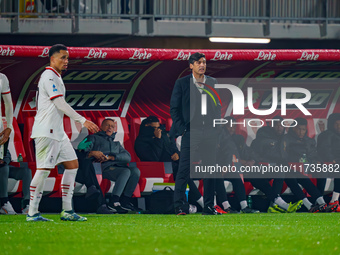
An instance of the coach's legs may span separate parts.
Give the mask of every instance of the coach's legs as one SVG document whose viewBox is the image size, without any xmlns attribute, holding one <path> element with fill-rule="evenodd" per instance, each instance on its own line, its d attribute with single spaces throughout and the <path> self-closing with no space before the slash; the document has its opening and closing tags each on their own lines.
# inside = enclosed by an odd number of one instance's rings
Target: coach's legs
<svg viewBox="0 0 340 255">
<path fill-rule="evenodd" d="M 140 174 L 140 170 L 136 167 L 129 167 L 130 171 L 130 177 L 127 182 L 124 191 L 124 196 L 128 197 L 132 197 L 132 195 L 134 191 L 135 190 L 139 180 Z"/>
<path fill-rule="evenodd" d="M 174 204 L 175 208 L 180 207 L 186 207 L 188 203 L 185 194 L 187 185 L 190 178 L 190 131 L 187 131 L 182 138 L 181 149 L 181 155 L 179 164 L 179 168 L 176 177 L 174 195 Z"/>
</svg>

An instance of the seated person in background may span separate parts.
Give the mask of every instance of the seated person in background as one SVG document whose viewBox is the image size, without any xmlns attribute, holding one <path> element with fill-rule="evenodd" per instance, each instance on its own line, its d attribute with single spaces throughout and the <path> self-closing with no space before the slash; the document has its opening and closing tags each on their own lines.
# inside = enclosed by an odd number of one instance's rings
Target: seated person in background
<svg viewBox="0 0 340 255">
<path fill-rule="evenodd" d="M 160 124 L 158 118 L 154 116 L 150 116 L 143 120 L 141 124 L 138 137 L 136 139 L 134 147 L 137 155 L 141 161 L 169 162 L 172 162 L 173 174 L 175 181 L 178 170 L 180 153 L 175 143 L 175 139 L 172 139 L 169 135 Z M 190 180 L 188 184 L 190 189 L 189 196 L 203 208 L 203 198 L 192 180 Z"/>
<path fill-rule="evenodd" d="M 115 134 L 114 130 L 116 127 L 116 122 L 111 119 L 105 119 L 102 123 L 100 132 L 88 136 L 84 139 L 89 144 L 84 150 L 88 156 L 96 161 L 101 163 L 103 178 L 115 181 L 115 185 L 113 189 L 112 194 L 109 201 L 108 208 L 118 213 L 126 213 L 129 211 L 135 211 L 135 209 L 131 203 L 130 199 L 138 183 L 140 175 L 139 169 L 135 167 L 129 167 L 127 164 L 131 161 L 131 157 L 128 151 L 125 150 L 119 142 L 114 142 Z"/>
<path fill-rule="evenodd" d="M 260 211 L 249 208 L 248 204 L 246 200 L 246 193 L 243 181 L 238 173 L 228 173 L 225 179 L 216 179 L 215 185 L 217 202 L 222 205 L 223 209 L 216 205 L 214 208 L 222 213 L 238 213 L 229 203 L 227 194 L 226 189 L 224 185 L 224 180 L 227 180 L 231 182 L 236 195 L 239 201 L 241 209 L 241 213 L 258 213 Z M 233 164 L 233 157 L 240 158 L 239 153 L 233 140 L 227 128 L 223 126 L 220 136 L 218 153 L 217 157 L 219 165 L 227 166 Z"/>
<path fill-rule="evenodd" d="M 283 184 L 283 178 L 277 178 L 273 179 L 273 183 L 271 186 L 270 183 L 271 179 L 257 178 L 245 178 L 245 181 L 249 181 L 253 186 L 262 191 L 270 202 L 270 205 L 268 209 L 268 213 L 276 213 L 287 212 L 292 213 L 297 211 L 301 206 L 302 202 L 290 203 L 289 204 L 284 201 L 280 195 Z M 227 117 L 224 119 L 228 120 L 228 124 L 226 126 L 235 144 L 238 151 L 240 163 L 245 166 L 253 166 L 257 162 L 259 162 L 256 155 L 252 149 L 247 145 L 243 136 L 241 135 L 235 134 L 236 129 L 236 125 L 231 123 L 235 123 L 237 121 L 232 117 Z"/>
<path fill-rule="evenodd" d="M 116 211 L 111 210 L 107 207 L 105 199 L 100 186 L 97 179 L 94 167 L 92 163 L 92 159 L 87 157 L 87 153 L 82 150 L 87 147 L 87 143 L 83 141 L 78 145 L 78 149 L 76 152 L 78 158 L 79 166 L 76 177 L 75 181 L 85 185 L 87 189 L 87 192 L 84 199 L 91 200 L 96 199 L 97 205 L 97 209 L 96 214 L 112 214 Z"/>
<path fill-rule="evenodd" d="M 332 162 L 340 165 L 340 113 L 333 113 L 328 117 L 327 130 L 323 132 L 318 136 L 317 143 L 317 151 L 323 162 Z M 340 186 L 340 178 L 334 178 L 334 187 L 333 194 L 331 200 L 329 204 L 339 204 Z M 319 191 L 324 191 L 325 188 L 326 178 L 322 179 L 318 179 L 318 183 L 317 181 Z M 340 212 L 340 207 L 338 206 L 337 212 Z"/>
<path fill-rule="evenodd" d="M 170 137 L 164 129 L 160 124 L 158 118 L 154 116 L 150 116 L 143 120 L 140 127 L 139 134 L 135 142 L 135 150 L 137 155 L 140 159 L 142 161 L 171 162 L 174 162 L 178 169 L 179 156 L 179 152 L 174 142 L 170 141 Z"/>
<path fill-rule="evenodd" d="M 316 143 L 314 139 L 308 137 L 307 120 L 303 118 L 296 118 L 297 126 L 289 128 L 288 133 L 283 137 L 282 142 L 282 157 L 285 162 L 301 162 L 315 164 L 321 161 L 317 152 Z M 309 178 L 298 178 L 294 179 L 290 178 L 285 179 L 286 184 L 290 187 L 292 191 L 298 198 L 303 200 L 305 206 L 309 211 L 313 213 L 320 212 L 331 212 L 336 211 L 338 206 L 337 204 L 327 205 L 321 193 L 311 181 Z M 316 198 L 316 205 L 313 206 L 309 201 L 299 186 L 292 182 L 296 182 L 302 185 L 312 197 Z M 307 160 L 307 162 L 303 161 Z"/>
<path fill-rule="evenodd" d="M 19 167 L 10 166 L 9 164 L 11 161 L 11 155 L 8 149 L 4 159 L 0 160 L 0 197 L 1 203 L 0 214 L 16 214 L 11 204 L 8 199 L 8 178 L 13 178 L 17 180 L 22 180 L 22 184 L 23 198 L 21 202 L 22 214 L 27 214 L 28 213 L 30 194 L 30 184 L 32 179 L 32 175 L 31 171 L 27 166 Z"/>
</svg>

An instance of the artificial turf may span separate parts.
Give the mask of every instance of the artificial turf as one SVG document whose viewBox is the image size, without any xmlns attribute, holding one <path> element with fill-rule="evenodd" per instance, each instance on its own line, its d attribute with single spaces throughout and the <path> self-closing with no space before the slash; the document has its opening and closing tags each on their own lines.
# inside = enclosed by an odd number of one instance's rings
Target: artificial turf
<svg viewBox="0 0 340 255">
<path fill-rule="evenodd" d="M 304 213 L 286 214 L 247 214 L 212 216 L 203 216 L 199 214 L 182 216 L 170 215 L 154 215 L 138 214 L 116 215 L 86 215 L 88 222 L 62 222 L 56 214 L 43 214 L 55 222 L 25 222 L 25 215 L 0 215 L 0 246 L 1 254 L 19 255 L 17 254 L 124 254 L 253 254 L 340 254 L 340 214 L 335 213 L 313 214 Z"/>
</svg>

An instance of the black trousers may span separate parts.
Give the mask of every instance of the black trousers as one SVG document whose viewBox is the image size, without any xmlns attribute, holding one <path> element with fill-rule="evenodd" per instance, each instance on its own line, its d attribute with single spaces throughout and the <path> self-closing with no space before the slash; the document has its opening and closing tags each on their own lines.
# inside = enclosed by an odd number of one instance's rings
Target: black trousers
<svg viewBox="0 0 340 255">
<path fill-rule="evenodd" d="M 278 197 L 281 192 L 283 184 L 284 179 L 279 178 L 275 179 L 274 180 L 272 186 L 268 182 L 272 179 L 267 179 L 255 178 L 253 179 L 245 179 L 245 181 L 250 181 L 253 186 L 261 190 L 271 202 L 275 202 L 273 201 Z"/>
<path fill-rule="evenodd" d="M 296 197 L 300 200 L 302 200 L 307 197 L 306 196 L 298 184 L 301 184 L 311 196 L 315 199 L 322 196 L 322 195 L 315 185 L 312 182 L 309 178 L 286 178 L 285 181 L 287 185 L 291 190 Z"/>
<path fill-rule="evenodd" d="M 192 155 L 200 155 L 203 164 L 210 165 L 216 165 L 216 151 L 217 131 L 214 132 L 210 129 L 206 129 L 202 128 L 198 130 L 191 129 L 184 134 L 182 138 L 181 149 L 181 154 L 178 172 L 176 178 L 175 184 L 174 199 L 174 203 L 175 207 L 186 205 L 188 203 L 186 197 L 185 193 L 187 185 L 190 179 L 190 168 L 192 161 L 195 161 L 195 159 L 191 159 Z M 208 179 L 203 179 L 204 191 L 203 200 L 204 198 L 204 207 L 210 206 L 211 208 L 214 204 L 215 184 L 215 179 Z"/>
<path fill-rule="evenodd" d="M 78 169 L 75 181 L 83 184 L 88 188 L 92 186 L 93 185 L 95 185 L 98 190 L 100 191 L 100 195 L 97 202 L 99 206 L 103 204 L 105 204 L 104 195 L 98 182 L 93 164 L 91 159 L 87 158 L 85 153 L 80 151 L 76 150 L 76 152 L 78 159 L 79 165 L 79 169 Z"/>
<path fill-rule="evenodd" d="M 243 201 L 246 200 L 246 194 L 245 190 L 244 185 L 241 178 L 239 177 L 240 178 L 225 179 L 227 180 L 231 182 L 233 186 L 233 189 L 239 201 Z M 228 198 L 226 190 L 224 184 L 224 179 L 216 179 L 215 184 L 216 193 L 217 203 L 220 204 L 226 201 L 228 201 Z"/>
</svg>

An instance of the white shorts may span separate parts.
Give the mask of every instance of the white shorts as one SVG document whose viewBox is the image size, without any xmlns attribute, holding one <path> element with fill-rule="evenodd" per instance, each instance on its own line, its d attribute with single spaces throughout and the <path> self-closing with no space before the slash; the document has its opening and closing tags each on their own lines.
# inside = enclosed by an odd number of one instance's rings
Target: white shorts
<svg viewBox="0 0 340 255">
<path fill-rule="evenodd" d="M 58 163 L 70 161 L 77 159 L 76 154 L 69 139 L 69 138 L 59 141 L 46 137 L 40 137 L 36 138 L 35 137 L 36 159 L 37 168 L 46 168 L 51 169 L 55 167 Z"/>
</svg>

